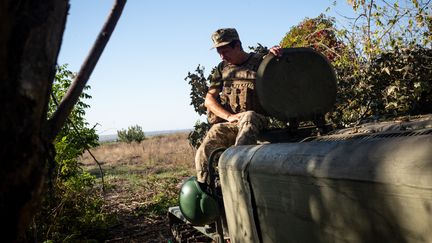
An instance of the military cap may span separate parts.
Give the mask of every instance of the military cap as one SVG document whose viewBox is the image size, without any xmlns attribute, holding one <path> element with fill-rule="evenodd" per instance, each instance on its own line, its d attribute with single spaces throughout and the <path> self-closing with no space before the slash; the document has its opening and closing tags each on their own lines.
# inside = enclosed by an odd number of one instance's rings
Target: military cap
<svg viewBox="0 0 432 243">
<path fill-rule="evenodd" d="M 235 40 L 239 40 L 239 36 L 236 30 L 237 29 L 231 28 L 221 28 L 223 29 L 219 29 L 213 33 L 211 37 L 214 44 L 212 49 L 226 45 Z"/>
</svg>

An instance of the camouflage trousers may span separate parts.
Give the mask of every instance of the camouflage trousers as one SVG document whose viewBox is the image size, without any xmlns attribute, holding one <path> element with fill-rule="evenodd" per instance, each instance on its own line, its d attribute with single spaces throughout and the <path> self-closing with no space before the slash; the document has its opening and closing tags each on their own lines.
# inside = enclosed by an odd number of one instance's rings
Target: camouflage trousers
<svg viewBox="0 0 432 243">
<path fill-rule="evenodd" d="M 203 183 L 206 181 L 208 170 L 207 168 L 208 164 L 207 162 L 210 155 L 214 150 L 222 147 L 227 148 L 233 145 L 235 146 L 240 145 L 252 145 L 257 143 L 257 136 L 262 129 L 266 127 L 267 123 L 267 119 L 263 116 L 253 111 L 246 111 L 238 122 L 229 123 L 229 122 L 214 124 L 207 133 L 202 143 L 198 149 L 195 158 L 195 165 L 197 173 L 197 180 Z"/>
</svg>

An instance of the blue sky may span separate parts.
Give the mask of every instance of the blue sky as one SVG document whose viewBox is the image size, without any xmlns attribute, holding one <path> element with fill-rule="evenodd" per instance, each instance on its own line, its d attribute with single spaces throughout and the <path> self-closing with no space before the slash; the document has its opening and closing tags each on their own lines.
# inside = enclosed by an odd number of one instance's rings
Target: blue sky
<svg viewBox="0 0 432 243">
<path fill-rule="evenodd" d="M 133 125 L 140 125 L 144 131 L 154 131 L 192 128 L 196 121 L 204 118 L 197 115 L 190 103 L 190 87 L 184 79 L 189 71 L 194 71 L 199 63 L 206 68 L 206 75 L 220 60 L 215 50 L 209 50 L 212 44 L 210 37 L 212 32 L 221 27 L 233 27 L 237 29 L 244 47 L 254 46 L 258 43 L 269 47 L 278 44 L 291 27 L 297 24 L 307 17 L 313 18 L 324 12 L 334 2 L 329 0 L 279 1 L 275 0 L 257 1 L 252 0 L 228 1 L 224 0 L 214 1 L 170 1 L 162 0 L 156 1 L 128 0 L 122 15 L 112 36 L 88 83 L 92 87 L 88 93 L 94 97 L 86 102 L 92 107 L 87 110 L 86 117 L 91 126 L 98 123 L 97 129 L 99 134 L 115 134 L 117 130 L 124 129 Z M 103 0 L 72 0 L 58 63 L 68 64 L 71 71 L 77 72 L 91 47 L 112 6 L 113 1 Z M 353 12 L 345 1 L 339 1 L 327 15 L 339 18 L 338 14 L 348 15 Z"/>
</svg>

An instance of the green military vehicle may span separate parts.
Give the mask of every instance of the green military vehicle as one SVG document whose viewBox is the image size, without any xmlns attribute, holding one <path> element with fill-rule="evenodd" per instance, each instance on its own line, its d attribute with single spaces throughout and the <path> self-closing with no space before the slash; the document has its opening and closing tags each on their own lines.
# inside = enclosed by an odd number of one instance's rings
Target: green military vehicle
<svg viewBox="0 0 432 243">
<path fill-rule="evenodd" d="M 324 122 L 323 115 L 332 108 L 336 95 L 336 81 L 332 67 L 322 55 L 308 48 L 284 49 L 283 57 L 267 56 L 258 70 L 257 91 L 263 107 L 270 115 L 290 123 L 289 128 L 263 132 L 259 145 L 232 147 L 215 151 L 209 159 L 210 180 L 206 191 L 200 188 L 193 177 L 183 184 L 179 198 L 179 206 L 169 208 L 170 225 L 175 239 L 179 242 L 372 242 L 432 242 L 432 115 L 426 115 L 392 121 L 361 124 L 354 127 L 340 130 L 332 130 Z M 311 126 L 298 126 L 300 121 L 312 121 Z"/>
</svg>

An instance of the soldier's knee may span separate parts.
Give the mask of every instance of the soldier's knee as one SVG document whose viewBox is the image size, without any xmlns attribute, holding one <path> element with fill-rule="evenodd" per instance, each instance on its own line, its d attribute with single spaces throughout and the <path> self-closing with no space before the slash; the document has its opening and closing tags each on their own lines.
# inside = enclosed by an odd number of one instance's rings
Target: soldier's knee
<svg viewBox="0 0 432 243">
<path fill-rule="evenodd" d="M 239 125 L 241 126 L 246 123 L 252 123 L 256 121 L 257 119 L 258 114 L 256 112 L 252 111 L 248 111 L 244 112 L 244 113 L 239 121 Z"/>
<path fill-rule="evenodd" d="M 257 113 L 254 111 L 246 111 L 245 113 L 244 111 L 244 116 L 247 117 L 252 117 L 256 116 Z"/>
</svg>

